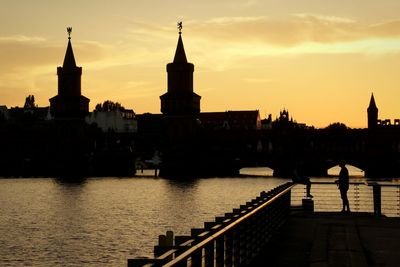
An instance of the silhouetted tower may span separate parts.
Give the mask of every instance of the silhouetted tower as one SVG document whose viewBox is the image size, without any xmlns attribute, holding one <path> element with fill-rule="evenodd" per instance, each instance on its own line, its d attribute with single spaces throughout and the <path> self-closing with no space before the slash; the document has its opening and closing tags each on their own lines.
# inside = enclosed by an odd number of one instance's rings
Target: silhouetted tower
<svg viewBox="0 0 400 267">
<path fill-rule="evenodd" d="M 82 95 L 81 94 L 81 83 L 82 67 L 77 67 L 72 48 L 70 35 L 73 28 L 68 27 L 67 29 L 69 37 L 68 38 L 68 44 L 62 68 L 57 66 L 58 84 L 58 94 L 49 100 L 50 104 L 51 114 L 56 118 L 83 118 L 89 113 L 89 99 Z"/>
<path fill-rule="evenodd" d="M 160 96 L 161 104 L 161 111 L 167 119 L 169 133 L 178 134 L 176 135 L 184 134 L 191 131 L 195 125 L 196 119 L 200 111 L 200 102 L 201 96 L 197 95 L 193 90 L 193 78 L 194 66 L 192 63 L 188 63 L 186 56 L 182 39 L 182 24 L 178 22 L 179 33 L 179 37 L 174 59 L 172 63 L 167 64 L 168 84 L 167 93 Z"/>
<path fill-rule="evenodd" d="M 367 108 L 368 118 L 368 127 L 369 129 L 373 129 L 377 127 L 378 119 L 378 109 L 376 105 L 373 93 L 372 93 L 368 109 Z"/>
</svg>

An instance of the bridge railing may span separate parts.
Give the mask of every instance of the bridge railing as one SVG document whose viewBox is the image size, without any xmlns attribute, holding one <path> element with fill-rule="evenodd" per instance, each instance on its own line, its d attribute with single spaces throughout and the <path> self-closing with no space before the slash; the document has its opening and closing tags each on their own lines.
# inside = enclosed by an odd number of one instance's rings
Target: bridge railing
<svg viewBox="0 0 400 267">
<path fill-rule="evenodd" d="M 352 212 L 363 212 L 372 213 L 379 216 L 384 215 L 390 217 L 400 217 L 400 185 L 380 183 L 362 182 L 350 182 L 348 196 L 350 207 Z M 340 211 L 342 208 L 342 202 L 340 196 L 340 192 L 334 182 L 326 182 L 312 181 L 311 194 L 315 197 L 313 198 L 314 206 L 314 211 L 324 212 L 325 211 L 331 212 Z M 304 185 L 298 184 L 292 189 L 292 206 L 302 206 L 302 199 L 306 198 L 306 190 Z"/>
<path fill-rule="evenodd" d="M 291 191 L 293 187 L 293 183 L 287 183 L 273 189 L 268 192 L 263 192 L 257 197 L 222 217 L 216 217 L 214 222 L 204 222 L 204 229 L 191 229 L 191 236 L 176 236 L 174 241 L 172 232 L 167 232 L 167 236 L 160 236 L 159 240 L 160 245 L 154 247 L 155 259 L 128 259 L 128 267 L 151 266 L 240 266 L 249 264 L 253 258 L 257 255 L 260 250 L 270 239 L 274 233 L 286 220 L 290 213 Z"/>
</svg>

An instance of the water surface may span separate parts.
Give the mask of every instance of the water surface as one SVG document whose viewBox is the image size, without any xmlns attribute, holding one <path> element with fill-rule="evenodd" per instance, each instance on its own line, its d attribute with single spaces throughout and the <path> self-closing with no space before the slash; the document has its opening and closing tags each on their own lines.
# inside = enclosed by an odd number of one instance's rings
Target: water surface
<svg viewBox="0 0 400 267">
<path fill-rule="evenodd" d="M 152 257 L 152 248 L 156 244 L 158 236 L 168 230 L 174 230 L 176 234 L 190 234 L 190 228 L 203 227 L 203 222 L 224 214 L 258 195 L 261 191 L 268 190 L 286 181 L 281 179 L 259 178 L 222 178 L 202 179 L 186 182 L 179 182 L 161 179 L 141 178 L 90 178 L 80 183 L 71 184 L 52 179 L 30 178 L 32 179 L 0 179 L 0 266 L 125 266 L 127 258 L 142 256 Z"/>
<path fill-rule="evenodd" d="M 172 230 L 179 235 L 190 234 L 190 228 L 202 228 L 204 221 L 212 221 L 215 216 L 220 216 L 257 196 L 262 191 L 267 191 L 290 180 L 270 177 L 232 178 L 216 178 L 200 179 L 184 182 L 172 181 L 159 178 L 137 178 L 91 178 L 75 183 L 66 183 L 56 179 L 46 178 L 12 179 L 0 179 L 0 266 L 126 266 L 128 258 L 143 257 L 152 257 L 153 247 L 157 242 L 158 235 L 163 234 L 168 230 Z M 313 185 L 311 191 L 314 196 L 316 210 L 340 211 L 341 207 L 339 192 L 334 184 L 330 185 Z M 364 186 L 358 188 L 352 187 L 349 191 L 350 205 L 354 211 L 373 211 L 372 191 L 371 187 Z M 304 196 L 304 186 L 299 185 L 292 192 L 292 204 L 301 204 L 301 200 Z M 390 197 L 395 203 L 400 203 L 400 191 L 398 187 L 392 187 L 389 192 L 384 194 L 386 199 Z M 261 168 L 249 170 L 249 174 L 272 174 L 271 170 Z M 387 207 L 383 211 L 394 211 L 395 216 L 400 216 L 399 204 Z M 312 181 L 334 181 L 336 178 L 311 178 Z M 350 181 L 363 181 L 363 178 L 357 177 Z"/>
</svg>

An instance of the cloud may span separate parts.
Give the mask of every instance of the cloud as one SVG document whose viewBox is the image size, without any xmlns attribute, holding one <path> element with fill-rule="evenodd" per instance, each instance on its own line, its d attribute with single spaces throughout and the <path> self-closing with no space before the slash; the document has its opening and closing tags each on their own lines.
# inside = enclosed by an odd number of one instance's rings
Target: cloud
<svg viewBox="0 0 400 267">
<path fill-rule="evenodd" d="M 382 23 L 371 25 L 368 28 L 368 32 L 376 36 L 391 38 L 392 37 L 400 37 L 400 20 L 392 20 L 394 21 L 390 21 Z"/>
<path fill-rule="evenodd" d="M 16 105 L 20 105 L 24 98 L 28 94 L 35 94 L 41 105 L 47 105 L 47 98 L 55 94 L 57 86 L 56 77 L 56 67 L 62 65 L 67 45 L 67 43 L 54 43 L 44 37 L 17 35 L 0 37 L 0 56 L 1 60 L 0 69 L 0 103 L 12 106 Z M 76 60 L 78 65 L 85 68 L 88 63 L 101 60 L 110 54 L 108 47 L 95 42 L 88 41 L 72 42 Z"/>
<path fill-rule="evenodd" d="M 62 64 L 67 44 L 54 44 L 45 38 L 16 35 L 17 36 L 0 37 L 0 58 L 2 59 L 2 63 L 0 66 L 0 74 L 5 75 L 14 73 L 23 70 L 28 72 L 46 66 L 55 68 Z M 95 42 L 82 41 L 73 43 L 74 51 L 79 66 L 79 62 L 89 62 L 99 60 L 104 57 L 106 48 L 105 46 Z M 76 56 L 78 53 L 79 57 Z"/>
<path fill-rule="evenodd" d="M 42 37 L 33 37 L 22 35 L 11 35 L 13 36 L 8 36 L 0 37 L 0 42 L 8 41 L 21 42 L 34 42 L 34 43 L 38 42 L 42 42 L 46 41 L 46 39 Z"/>
<path fill-rule="evenodd" d="M 215 18 L 205 21 L 191 21 L 187 23 L 192 30 L 198 35 L 204 38 L 229 42 L 240 42 L 244 43 L 259 42 L 274 46 L 291 47 L 304 43 L 310 42 L 326 44 L 341 42 L 348 42 L 367 39 L 386 38 L 400 38 L 400 20 L 389 21 L 378 24 L 363 24 L 352 19 L 332 16 L 326 16 L 307 14 L 296 14 L 285 20 L 278 20 L 265 17 L 227 17 Z"/>
</svg>

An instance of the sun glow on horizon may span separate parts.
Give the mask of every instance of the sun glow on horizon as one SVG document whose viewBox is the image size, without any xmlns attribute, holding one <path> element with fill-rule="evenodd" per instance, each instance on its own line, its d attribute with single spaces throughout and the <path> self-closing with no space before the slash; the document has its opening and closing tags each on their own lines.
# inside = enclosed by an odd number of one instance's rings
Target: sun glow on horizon
<svg viewBox="0 0 400 267">
<path fill-rule="evenodd" d="M 62 64 L 67 42 L 64 25 L 73 25 L 72 42 L 77 65 L 82 67 L 82 94 L 91 99 L 90 108 L 108 99 L 119 102 L 138 113 L 160 113 L 160 96 L 166 91 L 167 85 L 165 65 L 173 60 L 177 39 L 176 21 L 184 18 L 183 40 L 188 60 L 195 65 L 194 80 L 194 90 L 202 96 L 201 109 L 207 111 L 258 109 L 262 118 L 271 113 L 274 119 L 284 107 L 288 109 L 296 121 L 322 128 L 339 121 L 356 128 L 366 127 L 366 111 L 371 93 L 374 92 L 381 118 L 399 118 L 400 111 L 398 107 L 400 77 L 397 72 L 400 67 L 400 18 L 394 10 L 400 10 L 400 3 L 387 0 L 378 3 L 368 0 L 364 4 L 365 10 L 355 9 L 350 3 L 340 0 L 331 3 L 330 12 L 323 12 L 322 6 L 316 3 L 302 4 L 288 0 L 278 3 L 274 1 L 257 1 L 245 3 L 241 1 L 222 1 L 217 4 L 208 0 L 193 4 L 182 3 L 176 10 L 159 0 L 155 6 L 143 1 L 121 1 L 119 7 L 102 0 L 96 2 L 96 9 L 91 13 L 93 1 L 84 2 L 79 9 L 42 0 L 31 10 L 33 3 L 26 3 L 23 7 L 11 1 L 0 13 L 0 23 L 10 26 L 0 30 L 0 105 L 22 106 L 26 95 L 34 94 L 40 107 L 49 105 L 48 99 L 57 94 L 56 68 Z M 39 18 L 46 18 L 41 24 Z M 73 18 L 64 14 L 74 14 Z"/>
</svg>

